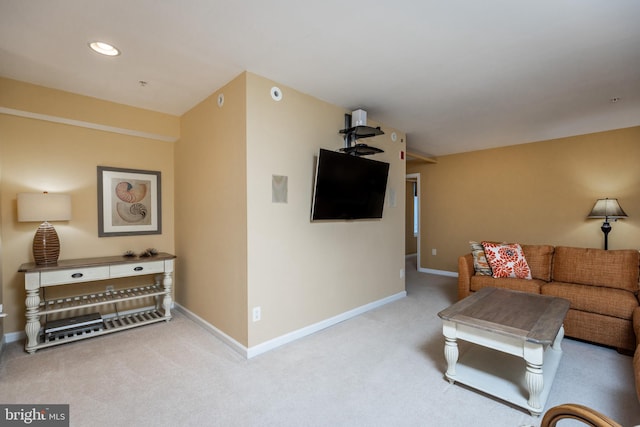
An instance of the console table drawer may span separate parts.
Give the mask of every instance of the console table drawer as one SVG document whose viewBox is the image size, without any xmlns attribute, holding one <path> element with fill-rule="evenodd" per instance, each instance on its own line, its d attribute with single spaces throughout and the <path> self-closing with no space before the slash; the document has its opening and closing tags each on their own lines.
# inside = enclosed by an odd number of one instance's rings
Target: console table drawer
<svg viewBox="0 0 640 427">
<path fill-rule="evenodd" d="M 47 286 L 72 283 L 109 279 L 109 267 L 107 266 L 84 268 L 64 270 L 41 272 L 40 282 L 41 286 Z"/>
<path fill-rule="evenodd" d="M 164 261 L 154 261 L 152 262 L 145 262 L 110 266 L 110 277 L 114 278 L 121 277 L 127 277 L 137 275 L 155 274 L 164 272 Z"/>
</svg>

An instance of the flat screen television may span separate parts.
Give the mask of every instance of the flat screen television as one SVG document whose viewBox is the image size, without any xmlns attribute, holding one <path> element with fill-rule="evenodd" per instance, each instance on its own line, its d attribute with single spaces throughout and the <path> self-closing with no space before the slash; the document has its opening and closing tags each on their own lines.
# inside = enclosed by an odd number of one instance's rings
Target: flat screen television
<svg viewBox="0 0 640 427">
<path fill-rule="evenodd" d="M 389 163 L 374 160 L 344 153 L 320 149 L 317 161 L 311 219 L 312 221 L 337 220 L 377 219 L 382 218 L 389 167 Z"/>
</svg>

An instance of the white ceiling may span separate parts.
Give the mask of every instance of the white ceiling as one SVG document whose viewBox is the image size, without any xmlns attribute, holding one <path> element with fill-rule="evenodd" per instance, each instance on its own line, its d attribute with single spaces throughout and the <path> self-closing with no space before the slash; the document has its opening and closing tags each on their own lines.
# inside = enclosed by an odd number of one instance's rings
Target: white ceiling
<svg viewBox="0 0 640 427">
<path fill-rule="evenodd" d="M 367 110 L 369 118 L 406 132 L 409 149 L 434 156 L 640 125 L 640 0 L 316 0 L 0 0 L 0 76 L 11 78 L 143 108 L 180 115 L 246 70 L 350 110 L 360 108 Z M 123 51 L 115 58 L 101 57 L 88 49 L 87 43 L 96 40 L 111 42 Z"/>
</svg>

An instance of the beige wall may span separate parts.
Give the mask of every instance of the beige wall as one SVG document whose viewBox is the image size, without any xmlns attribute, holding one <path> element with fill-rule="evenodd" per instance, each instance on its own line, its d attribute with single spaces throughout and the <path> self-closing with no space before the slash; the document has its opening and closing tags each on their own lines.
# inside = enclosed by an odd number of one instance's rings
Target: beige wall
<svg viewBox="0 0 640 427">
<path fill-rule="evenodd" d="M 175 157 L 176 175 L 176 246 L 180 259 L 176 267 L 183 282 L 176 286 L 176 301 L 243 345 L 247 346 L 247 244 L 246 155 L 246 79 L 244 73 L 185 114 L 181 120 L 181 139 L 176 145 Z M 218 106 L 218 95 L 224 95 L 223 107 Z"/>
<path fill-rule="evenodd" d="M 399 133 L 398 142 L 392 142 L 390 136 L 392 129 L 382 127 L 386 134 L 366 141 L 386 151 L 371 158 L 391 163 L 387 192 L 395 195 L 395 207 L 385 206 L 382 221 L 310 222 L 310 216 L 314 171 L 314 158 L 320 148 L 334 150 L 344 146 L 338 131 L 344 127 L 344 110 L 253 74 L 247 74 L 247 199 L 248 249 L 248 319 L 254 306 L 261 307 L 262 321 L 249 323 L 249 347 L 403 291 L 405 282 L 400 276 L 400 269 L 404 268 L 404 204 L 405 166 L 398 153 L 404 147 L 404 135 Z M 271 190 L 272 175 L 288 176 L 288 203 L 272 203 Z M 271 98 L 270 89 L 275 85 L 282 90 L 283 98 L 278 103 Z"/>
<path fill-rule="evenodd" d="M 176 145 L 176 248 L 183 260 L 177 267 L 184 284 L 176 288 L 177 302 L 248 348 L 363 305 L 403 291 L 404 282 L 399 273 L 403 267 L 404 181 L 404 162 L 400 161 L 397 152 L 405 143 L 392 145 L 388 134 L 376 140 L 374 144 L 390 151 L 375 158 L 392 163 L 389 186 L 396 193 L 396 207 L 386 207 L 383 221 L 323 223 L 310 223 L 310 215 L 314 159 L 320 147 L 336 150 L 343 145 L 338 131 L 344 124 L 344 110 L 283 86 L 283 100 L 276 103 L 269 93 L 276 83 L 250 73 L 244 73 L 183 116 L 181 126 L 181 140 Z M 271 190 L 272 175 L 286 175 L 288 179 L 288 204 L 272 203 Z M 251 318 L 253 307 L 261 307 L 262 319 L 254 323 Z M 224 105 L 218 108 L 217 102 L 219 94 L 224 94 Z"/>
<path fill-rule="evenodd" d="M 18 223 L 16 213 L 16 195 L 20 192 L 37 192 L 70 193 L 72 201 L 72 221 L 53 223 L 61 241 L 61 259 L 69 259 L 118 254 L 130 249 L 139 253 L 150 246 L 166 252 L 174 252 L 174 166 L 173 143 L 54 122 L 56 118 L 78 120 L 117 127 L 118 133 L 124 129 L 174 137 L 179 134 L 179 118 L 172 116 L 133 108 L 5 79 L 0 79 L 0 106 L 11 113 L 0 114 L 0 142 L 2 179 L 0 183 L 0 216 L 2 236 L 2 268 L 3 302 L 9 315 L 4 322 L 5 333 L 20 331 L 24 328 L 24 276 L 16 271 L 22 263 L 33 261 L 31 250 L 33 237 L 38 223 Z M 161 171 L 162 177 L 162 235 L 155 235 L 99 238 L 97 216 L 97 165 Z M 26 118 L 14 115 L 15 111 L 48 115 L 47 119 Z"/>
<path fill-rule="evenodd" d="M 126 130 L 154 134 L 164 139 L 177 140 L 179 136 L 179 117 L 160 113 L 66 92 L 9 79 L 0 78 L 0 106 L 9 109 L 43 115 L 49 115 L 62 119 L 72 120 L 102 126 L 109 126 L 117 130 Z"/>
<path fill-rule="evenodd" d="M 20 264 L 31 261 L 31 242 L 37 224 L 16 222 L 16 193 L 27 191 L 65 192 L 72 195 L 73 220 L 55 224 L 62 244 L 61 258 L 67 259 L 116 254 L 130 249 L 138 251 L 151 247 L 177 254 L 175 300 L 249 348 L 287 333 L 403 291 L 404 204 L 405 166 L 398 153 L 404 148 L 405 135 L 397 131 L 399 142 L 391 142 L 390 130 L 370 142 L 387 151 L 374 158 L 391 163 L 387 203 L 382 221 L 310 223 L 310 213 L 314 158 L 319 148 L 336 149 L 341 147 L 344 110 L 282 86 L 284 99 L 276 104 L 270 96 L 271 81 L 248 73 L 238 77 L 180 118 L 142 110 L 0 78 L 1 177 L 0 186 L 0 229 L 2 233 L 2 279 L 3 301 L 10 315 L 5 322 L 5 333 L 20 331 L 24 326 L 24 301 L 23 276 L 17 272 Z M 163 235 L 97 238 L 96 165 L 162 171 Z M 289 176 L 289 203 L 271 204 L 271 174 Z M 249 321 L 254 306 L 262 306 L 262 321 L 255 323 Z M 224 106 L 217 107 L 218 94 L 224 94 Z M 159 140 L 177 140 L 175 144 Z"/>
<path fill-rule="evenodd" d="M 407 163 L 407 173 L 421 172 L 421 267 L 439 270 L 457 271 L 457 256 L 469 252 L 468 240 L 493 240 L 536 244 L 543 243 L 558 245 L 603 248 L 602 220 L 585 219 L 596 199 L 606 197 L 617 198 L 629 218 L 612 223 L 612 230 L 609 236 L 609 249 L 640 248 L 640 169 L 637 164 L 640 157 L 640 127 L 625 129 L 440 157 L 437 164 Z M 431 248 L 437 248 L 437 256 L 431 256 Z"/>
</svg>

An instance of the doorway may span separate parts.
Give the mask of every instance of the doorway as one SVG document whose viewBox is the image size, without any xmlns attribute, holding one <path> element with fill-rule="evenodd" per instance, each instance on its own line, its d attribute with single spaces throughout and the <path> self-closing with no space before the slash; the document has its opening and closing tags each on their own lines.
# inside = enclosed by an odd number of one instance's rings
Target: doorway
<svg viewBox="0 0 640 427">
<path fill-rule="evenodd" d="M 405 255 L 408 261 L 415 259 L 415 265 L 416 270 L 420 271 L 420 248 L 421 244 L 420 209 L 420 173 L 406 174 L 406 189 L 405 230 Z M 409 265 L 413 265 L 414 262 L 408 262 Z"/>
</svg>

